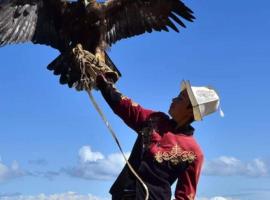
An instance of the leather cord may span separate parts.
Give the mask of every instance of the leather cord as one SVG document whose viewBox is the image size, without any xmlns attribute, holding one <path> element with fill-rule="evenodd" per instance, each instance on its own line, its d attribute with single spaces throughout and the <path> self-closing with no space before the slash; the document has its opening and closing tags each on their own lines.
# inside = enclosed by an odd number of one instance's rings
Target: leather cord
<svg viewBox="0 0 270 200">
<path fill-rule="evenodd" d="M 97 111 L 111 134 L 117 145 L 126 163 L 131 171 L 134 175 L 140 182 L 144 188 L 146 193 L 145 200 L 148 200 L 149 198 L 149 191 L 147 186 L 144 182 L 136 172 L 131 165 L 125 155 L 122 148 L 120 143 L 112 127 L 103 113 L 103 112 L 97 103 L 90 90 L 87 90 L 89 97 L 94 106 Z"/>
</svg>

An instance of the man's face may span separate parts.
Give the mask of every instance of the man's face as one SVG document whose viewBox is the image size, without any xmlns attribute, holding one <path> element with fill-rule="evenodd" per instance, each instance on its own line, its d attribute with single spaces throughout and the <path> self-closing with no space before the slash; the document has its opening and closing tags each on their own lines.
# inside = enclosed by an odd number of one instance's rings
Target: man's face
<svg viewBox="0 0 270 200">
<path fill-rule="evenodd" d="M 186 90 L 183 90 L 178 97 L 172 99 L 172 102 L 169 109 L 169 113 L 173 119 L 177 122 L 179 126 L 184 126 L 193 121 L 194 119 L 192 107 L 191 103 L 189 99 L 188 94 Z"/>
</svg>

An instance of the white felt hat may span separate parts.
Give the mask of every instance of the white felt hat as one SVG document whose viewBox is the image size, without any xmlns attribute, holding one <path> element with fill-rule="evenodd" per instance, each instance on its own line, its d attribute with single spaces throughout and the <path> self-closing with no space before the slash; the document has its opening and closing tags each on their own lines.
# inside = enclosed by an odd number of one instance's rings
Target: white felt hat
<svg viewBox="0 0 270 200">
<path fill-rule="evenodd" d="M 197 87 L 191 86 L 189 81 L 184 80 L 181 84 L 181 91 L 185 90 L 186 89 L 193 108 L 194 118 L 196 121 L 204 119 L 203 118 L 203 117 L 217 111 L 218 107 L 219 107 L 220 101 L 219 97 L 217 93 L 213 88 L 208 86 L 206 87 Z M 220 111 L 221 116 L 225 116 L 221 110 Z"/>
</svg>

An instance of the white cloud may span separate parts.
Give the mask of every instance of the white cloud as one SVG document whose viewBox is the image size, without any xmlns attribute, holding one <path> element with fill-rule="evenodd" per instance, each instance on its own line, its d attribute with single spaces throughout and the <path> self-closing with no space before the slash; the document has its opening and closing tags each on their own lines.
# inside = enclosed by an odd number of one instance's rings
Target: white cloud
<svg viewBox="0 0 270 200">
<path fill-rule="evenodd" d="M 94 152 L 92 151 L 90 146 L 83 146 L 79 151 L 79 156 L 80 160 L 82 163 L 91 162 L 96 162 L 98 160 L 104 159 L 104 156 L 99 152 Z"/>
<path fill-rule="evenodd" d="M 206 198 L 207 197 L 196 198 L 196 200 L 239 200 L 241 199 L 237 199 L 229 197 L 215 196 L 216 197 Z"/>
<path fill-rule="evenodd" d="M 206 161 L 204 164 L 203 169 L 203 174 L 206 175 L 228 176 L 237 175 L 243 176 L 260 177 L 264 177 L 269 176 L 269 169 L 267 166 L 265 161 L 261 159 L 257 158 L 249 162 L 244 162 L 234 157 L 222 156 L 218 158 L 210 161 Z"/>
<path fill-rule="evenodd" d="M 67 168 L 63 169 L 63 171 L 72 176 L 87 179 L 109 180 L 110 179 L 115 178 L 119 173 L 125 164 L 124 159 L 120 153 L 116 153 L 105 156 L 102 153 L 98 152 L 94 152 L 92 151 L 90 146 L 83 146 L 79 151 L 79 161 L 80 161 L 77 166 L 71 168 Z M 127 158 L 129 155 L 129 153 L 126 153 Z"/>
<path fill-rule="evenodd" d="M 203 197 L 202 196 L 200 197 L 195 198 L 195 200 L 269 200 L 270 198 L 270 189 L 253 189 L 249 188 L 249 189 L 237 191 L 239 192 L 232 195 L 225 196 L 225 195 Z"/>
<path fill-rule="evenodd" d="M 101 153 L 92 151 L 91 146 L 84 146 L 79 149 L 78 154 L 78 158 L 79 162 L 73 167 L 64 167 L 57 171 L 25 171 L 21 170 L 17 162 L 15 160 L 10 167 L 7 166 L 0 161 L 0 182 L 7 181 L 17 177 L 23 176 L 44 177 L 53 180 L 54 177 L 58 176 L 62 173 L 64 173 L 74 177 L 96 180 L 109 180 L 115 178 L 119 174 L 125 163 L 124 159 L 120 153 L 115 153 L 105 156 Z M 46 162 L 41 159 L 39 160 L 32 160 L 28 162 L 31 164 L 43 164 Z M 125 153 L 126 157 L 129 158 L 129 153 Z"/>
<path fill-rule="evenodd" d="M 59 171 L 51 171 L 49 170 L 44 172 L 40 171 L 28 171 L 27 175 L 29 176 L 38 177 L 46 178 L 50 180 L 52 180 L 56 177 L 60 175 L 62 173 Z"/>
<path fill-rule="evenodd" d="M 42 193 L 37 195 L 27 195 L 29 196 L 17 194 L 7 195 L 0 195 L 0 200 L 109 200 L 109 198 L 100 197 L 90 194 L 84 195 L 73 192 L 65 192 L 67 193 L 62 193 L 56 194 L 46 195 Z M 204 197 L 200 198 L 196 198 L 196 200 L 239 200 L 241 199 L 237 199 L 228 197 L 215 196 L 217 197 L 208 198 Z"/>
<path fill-rule="evenodd" d="M 8 166 L 4 164 L 0 161 L 0 182 L 2 182 L 18 177 L 25 175 L 25 174 L 20 168 L 18 163 L 16 162 L 18 161 L 13 161 L 13 162 L 9 168 Z"/>
<path fill-rule="evenodd" d="M 254 159 L 252 162 L 247 164 L 247 171 L 248 175 L 253 176 L 268 176 L 269 174 L 269 170 L 265 162 L 259 159 Z"/>
<path fill-rule="evenodd" d="M 0 196 L 0 200 L 110 200 L 107 198 L 103 198 L 95 196 L 91 194 L 85 195 L 78 194 L 74 192 L 68 192 L 64 193 L 47 195 L 43 194 L 35 195 L 31 195 L 27 196 L 23 195 Z"/>
<path fill-rule="evenodd" d="M 123 157 L 120 153 L 111 154 L 105 157 L 102 153 L 92 151 L 91 146 L 83 146 L 79 151 L 79 162 L 77 166 L 70 168 L 65 168 L 63 171 L 71 176 L 80 178 L 89 179 L 108 180 L 116 177 L 125 164 Z M 244 162 L 234 157 L 225 156 L 221 156 L 213 160 L 205 161 L 203 168 L 203 175 L 228 176 L 238 176 L 261 177 L 265 177 L 269 176 L 269 168 L 264 160 L 257 158 L 253 160 L 248 162 Z"/>
</svg>

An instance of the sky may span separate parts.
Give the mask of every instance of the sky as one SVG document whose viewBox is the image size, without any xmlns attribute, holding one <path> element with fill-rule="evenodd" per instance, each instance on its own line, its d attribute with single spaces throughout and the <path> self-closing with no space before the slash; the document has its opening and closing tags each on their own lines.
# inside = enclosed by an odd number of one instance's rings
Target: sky
<svg viewBox="0 0 270 200">
<path fill-rule="evenodd" d="M 196 138 L 204 152 L 205 160 L 197 192 L 197 200 L 270 200 L 270 162 L 269 137 L 270 128 L 269 105 L 270 99 L 269 86 L 270 40 L 269 1 L 263 0 L 255 2 L 250 0 L 242 1 L 196 1 L 186 0 L 185 2 L 194 12 L 197 19 L 194 23 L 186 23 L 188 29 L 181 29 L 180 34 L 173 32 L 147 34 L 119 42 L 110 49 L 109 54 L 123 75 L 116 85 L 121 92 L 146 108 L 166 112 L 174 96 L 178 95 L 181 81 L 189 79 L 194 86 L 210 85 L 218 90 L 221 100 L 221 106 L 225 114 L 223 119 L 216 113 L 207 117 L 203 121 L 193 123 Z M 123 166 L 124 162 L 114 141 L 94 108 L 85 92 L 79 92 L 59 84 L 58 78 L 45 68 L 59 53 L 50 47 L 28 44 L 4 46 L 0 50 L 0 200 L 56 200 L 68 199 L 73 200 L 100 200 L 111 199 L 108 191 Z M 94 96 L 103 110 L 120 140 L 127 157 L 136 138 L 136 133 L 127 127 L 110 109 L 98 91 L 93 91 Z"/>
</svg>

